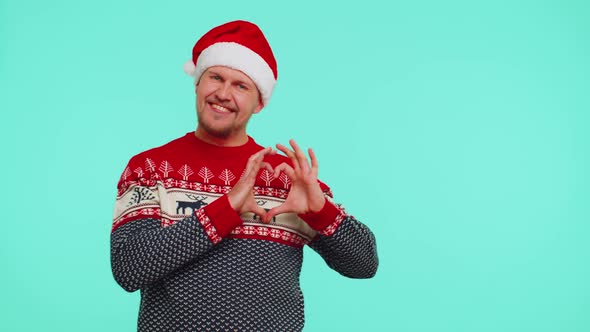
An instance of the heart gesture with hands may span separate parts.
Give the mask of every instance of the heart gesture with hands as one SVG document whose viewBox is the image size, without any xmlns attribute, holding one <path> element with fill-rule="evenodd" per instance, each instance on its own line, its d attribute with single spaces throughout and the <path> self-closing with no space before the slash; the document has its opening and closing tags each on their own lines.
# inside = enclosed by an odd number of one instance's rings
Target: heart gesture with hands
<svg viewBox="0 0 590 332">
<path fill-rule="evenodd" d="M 253 189 L 257 175 L 261 168 L 267 169 L 271 173 L 275 172 L 269 163 L 263 161 L 265 156 L 274 154 L 277 152 L 270 147 L 268 147 L 250 156 L 247 163 L 243 175 L 227 195 L 231 206 L 240 215 L 247 212 L 252 212 L 260 216 L 264 220 L 267 213 L 263 208 L 256 203 L 254 196 Z"/>
<path fill-rule="evenodd" d="M 318 163 L 315 155 L 312 149 L 308 149 L 310 160 L 308 160 L 304 153 L 292 138 L 289 142 L 293 150 L 291 150 L 285 146 L 277 143 L 276 148 L 285 154 L 291 160 L 293 167 L 285 163 L 278 165 L 274 170 L 273 176 L 277 178 L 282 170 L 291 180 L 291 188 L 287 197 L 284 203 L 269 210 L 261 219 L 267 224 L 275 216 L 282 213 L 292 213 L 303 214 L 313 212 L 319 212 L 323 207 L 325 203 L 325 197 L 318 182 Z"/>
</svg>

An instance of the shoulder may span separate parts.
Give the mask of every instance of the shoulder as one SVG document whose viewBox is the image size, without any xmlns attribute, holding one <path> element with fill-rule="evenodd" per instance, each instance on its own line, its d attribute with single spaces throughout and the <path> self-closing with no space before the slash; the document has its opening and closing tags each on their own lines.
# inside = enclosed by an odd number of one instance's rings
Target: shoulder
<svg viewBox="0 0 590 332">
<path fill-rule="evenodd" d="M 132 163 L 143 162 L 147 159 L 162 159 L 160 157 L 171 156 L 184 150 L 188 144 L 188 136 L 192 133 L 189 133 L 166 143 L 160 146 L 155 147 L 141 152 L 137 154 L 130 158 L 130 164 Z"/>
<path fill-rule="evenodd" d="M 143 178 L 145 179 L 150 178 L 150 174 L 155 172 L 158 167 L 162 167 L 161 162 L 163 160 L 168 160 L 182 153 L 183 149 L 185 149 L 187 144 L 187 137 L 190 133 L 161 145 L 141 152 L 131 157 L 128 162 L 122 173 L 118 183 L 118 187 L 125 187 L 125 185 L 133 181 L 137 181 Z"/>
</svg>

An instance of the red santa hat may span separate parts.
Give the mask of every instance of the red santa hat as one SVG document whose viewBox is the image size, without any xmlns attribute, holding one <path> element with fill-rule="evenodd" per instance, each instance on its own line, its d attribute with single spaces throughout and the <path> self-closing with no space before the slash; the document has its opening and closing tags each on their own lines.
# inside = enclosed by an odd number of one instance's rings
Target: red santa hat
<svg viewBox="0 0 590 332">
<path fill-rule="evenodd" d="M 226 23 L 210 30 L 199 39 L 193 48 L 192 55 L 192 60 L 187 61 L 184 67 L 185 72 L 198 81 L 205 70 L 213 66 L 224 66 L 241 71 L 250 77 L 260 91 L 264 105 L 268 103 L 278 76 L 276 61 L 269 44 L 259 27 L 252 23 L 238 20 Z"/>
</svg>

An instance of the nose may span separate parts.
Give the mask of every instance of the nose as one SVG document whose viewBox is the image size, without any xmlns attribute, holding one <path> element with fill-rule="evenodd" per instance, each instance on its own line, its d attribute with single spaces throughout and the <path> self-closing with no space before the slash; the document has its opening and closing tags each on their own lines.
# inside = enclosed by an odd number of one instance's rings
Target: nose
<svg viewBox="0 0 590 332">
<path fill-rule="evenodd" d="M 219 86 L 216 92 L 216 96 L 222 101 L 231 99 L 230 98 L 230 89 L 231 87 L 229 83 L 227 82 L 222 83 L 224 84 L 219 85 Z"/>
</svg>

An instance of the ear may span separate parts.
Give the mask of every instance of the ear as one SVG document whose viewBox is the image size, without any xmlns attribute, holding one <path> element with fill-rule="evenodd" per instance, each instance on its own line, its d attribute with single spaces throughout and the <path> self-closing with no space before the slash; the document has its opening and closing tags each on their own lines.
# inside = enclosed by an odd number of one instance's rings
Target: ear
<svg viewBox="0 0 590 332">
<path fill-rule="evenodd" d="M 259 103 L 255 110 L 254 110 L 253 114 L 256 114 L 260 112 L 264 106 L 263 99 L 262 100 L 262 95 L 259 91 Z"/>
<path fill-rule="evenodd" d="M 259 103 L 258 105 L 253 112 L 253 114 L 257 114 L 258 113 L 263 109 L 264 105 L 261 99 L 260 98 Z"/>
</svg>

